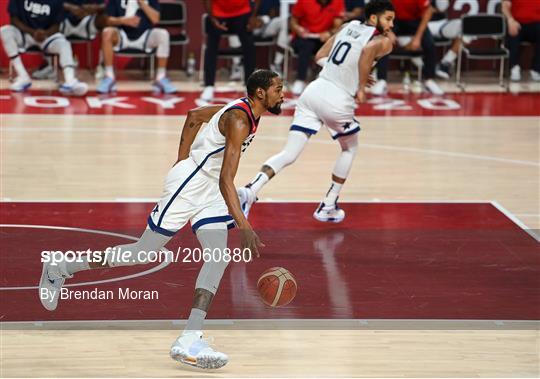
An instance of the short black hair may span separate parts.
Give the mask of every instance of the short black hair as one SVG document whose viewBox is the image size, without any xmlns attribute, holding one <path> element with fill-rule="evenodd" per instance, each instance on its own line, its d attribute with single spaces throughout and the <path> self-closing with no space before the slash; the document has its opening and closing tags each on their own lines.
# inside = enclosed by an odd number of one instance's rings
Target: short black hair
<svg viewBox="0 0 540 379">
<path fill-rule="evenodd" d="M 365 7 L 365 13 L 366 19 L 369 19 L 371 15 L 375 14 L 376 15 L 383 13 L 386 11 L 395 11 L 392 2 L 389 0 L 371 0 Z M 397 0 L 400 1 L 402 0 Z"/>
<path fill-rule="evenodd" d="M 247 81 L 247 92 L 248 96 L 254 96 L 257 88 L 262 88 L 266 91 L 272 84 L 272 79 L 279 76 L 276 72 L 270 70 L 262 69 L 258 69 L 252 73 L 249 77 Z"/>
</svg>

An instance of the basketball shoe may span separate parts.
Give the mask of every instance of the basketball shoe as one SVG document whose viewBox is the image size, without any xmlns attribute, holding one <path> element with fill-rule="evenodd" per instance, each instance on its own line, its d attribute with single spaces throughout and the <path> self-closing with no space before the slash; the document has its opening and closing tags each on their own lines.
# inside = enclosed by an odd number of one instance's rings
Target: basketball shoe
<svg viewBox="0 0 540 379">
<path fill-rule="evenodd" d="M 47 310 L 52 311 L 56 309 L 61 292 L 63 286 L 66 278 L 71 278 L 72 276 L 62 273 L 59 265 L 52 265 L 51 262 L 44 262 L 41 276 L 39 284 L 39 297 L 42 304 Z"/>
<path fill-rule="evenodd" d="M 239 198 L 240 205 L 245 217 L 248 218 L 249 213 L 252 206 L 258 199 L 252 189 L 248 187 L 241 187 L 237 189 L 237 193 Z"/>
<path fill-rule="evenodd" d="M 335 203 L 330 205 L 326 205 L 323 201 L 314 213 L 313 216 L 316 220 L 323 222 L 329 222 L 338 223 L 343 221 L 345 217 L 345 211 L 337 206 L 337 198 Z"/>
<path fill-rule="evenodd" d="M 197 331 L 195 332 L 186 332 L 175 341 L 171 347 L 170 352 L 171 358 L 179 362 L 192 366 L 205 369 L 216 369 L 225 366 L 228 362 L 228 356 L 225 354 L 214 350 L 209 346 L 207 341 L 203 340 L 201 331 Z"/>
</svg>

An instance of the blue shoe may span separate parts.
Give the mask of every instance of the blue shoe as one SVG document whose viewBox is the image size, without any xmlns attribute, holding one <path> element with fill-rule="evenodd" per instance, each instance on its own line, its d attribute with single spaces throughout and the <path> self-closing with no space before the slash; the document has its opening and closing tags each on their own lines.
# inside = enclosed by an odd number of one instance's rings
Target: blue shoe
<svg viewBox="0 0 540 379">
<path fill-rule="evenodd" d="M 73 83 L 69 84 L 65 83 L 59 87 L 59 92 L 60 92 L 65 95 L 83 96 L 87 93 L 88 87 L 86 83 L 75 80 Z"/>
<path fill-rule="evenodd" d="M 168 94 L 172 94 L 177 92 L 177 89 L 173 86 L 171 82 L 168 78 L 165 77 L 155 82 L 154 81 L 153 86 L 154 92 Z"/>
<path fill-rule="evenodd" d="M 106 76 L 100 81 L 100 82 L 96 89 L 97 92 L 100 93 L 105 94 L 109 93 L 117 91 L 116 90 L 116 82 L 113 78 Z"/>
</svg>

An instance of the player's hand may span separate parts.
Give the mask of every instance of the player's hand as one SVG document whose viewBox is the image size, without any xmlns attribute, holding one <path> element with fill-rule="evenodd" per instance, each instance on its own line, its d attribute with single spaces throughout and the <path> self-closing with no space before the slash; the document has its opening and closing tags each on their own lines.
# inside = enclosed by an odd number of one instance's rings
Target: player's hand
<svg viewBox="0 0 540 379">
<path fill-rule="evenodd" d="M 518 35 L 521 28 L 521 26 L 519 22 L 512 18 L 508 22 L 508 32 L 510 36 L 514 37 Z"/>
<path fill-rule="evenodd" d="M 366 94 L 364 90 L 358 90 L 355 97 L 355 102 L 359 104 L 365 103 L 367 99 L 367 98 Z"/>
<path fill-rule="evenodd" d="M 213 17 L 212 16 L 210 20 L 212 24 L 212 25 L 219 30 L 228 31 L 228 28 L 225 22 L 220 22 L 217 18 Z"/>
<path fill-rule="evenodd" d="M 252 228 L 246 228 L 244 229 L 240 229 L 242 250 L 249 249 L 254 256 L 258 258 L 260 257 L 259 250 L 260 247 L 266 247 L 260 240 L 258 236 Z"/>
<path fill-rule="evenodd" d="M 415 38 L 413 38 L 410 43 L 405 46 L 405 48 L 406 50 L 415 51 L 419 50 L 421 45 L 421 41 L 419 39 Z"/>
<path fill-rule="evenodd" d="M 262 20 L 255 16 L 251 16 L 249 19 L 247 26 L 247 30 L 250 31 L 252 31 L 256 29 L 261 27 L 263 23 Z"/>
<path fill-rule="evenodd" d="M 297 29 L 297 35 L 302 38 L 306 38 L 307 37 L 308 31 L 304 28 L 300 26 Z"/>
<path fill-rule="evenodd" d="M 319 34 L 319 37 L 320 41 L 324 43 L 325 42 L 329 39 L 331 38 L 331 33 L 327 31 Z"/>
<path fill-rule="evenodd" d="M 41 29 L 37 29 L 33 32 L 32 36 L 36 42 L 42 42 L 47 38 L 47 34 L 45 30 Z"/>
<path fill-rule="evenodd" d="M 124 17 L 123 20 L 122 24 L 126 26 L 136 28 L 140 24 L 141 18 L 137 16 L 132 16 L 130 17 Z"/>
<path fill-rule="evenodd" d="M 377 79 L 372 75 L 371 74 L 368 78 L 366 86 L 368 88 L 372 87 L 377 81 Z"/>
</svg>

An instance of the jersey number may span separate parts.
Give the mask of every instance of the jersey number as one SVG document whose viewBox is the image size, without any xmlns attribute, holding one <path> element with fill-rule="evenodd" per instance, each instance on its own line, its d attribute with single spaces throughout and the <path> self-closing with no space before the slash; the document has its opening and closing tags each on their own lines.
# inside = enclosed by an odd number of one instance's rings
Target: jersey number
<svg viewBox="0 0 540 379">
<path fill-rule="evenodd" d="M 330 55 L 330 59 L 334 64 L 339 65 L 343 63 L 345 59 L 351 48 L 351 43 L 347 42 L 338 41 L 337 45 L 334 48 Z"/>
</svg>

